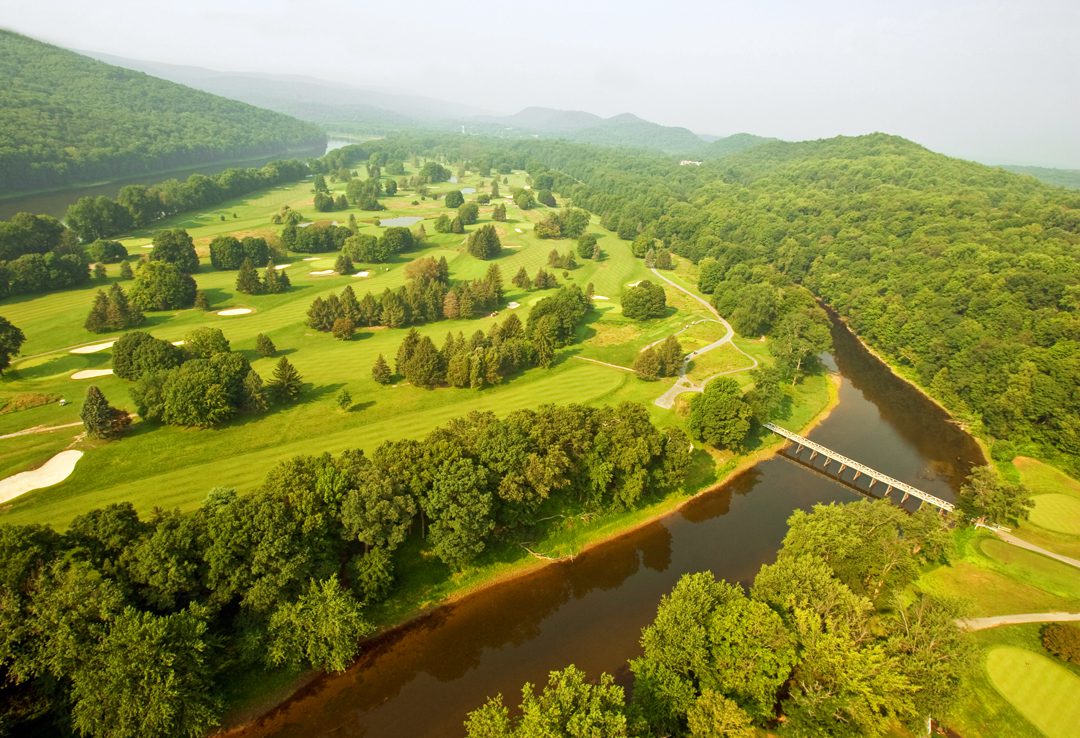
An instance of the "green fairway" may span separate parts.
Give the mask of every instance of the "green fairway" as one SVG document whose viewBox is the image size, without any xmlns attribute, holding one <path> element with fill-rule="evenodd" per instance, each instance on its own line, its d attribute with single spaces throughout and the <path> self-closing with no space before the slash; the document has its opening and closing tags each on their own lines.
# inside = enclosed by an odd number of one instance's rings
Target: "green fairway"
<svg viewBox="0 0 1080 738">
<path fill-rule="evenodd" d="M 1073 535 L 1080 535 L 1080 501 L 1073 497 L 1061 494 L 1044 494 L 1033 497 L 1034 505 L 1030 515 L 1030 522 L 1052 531 Z"/>
<path fill-rule="evenodd" d="M 212 311 L 182 310 L 148 314 L 147 331 L 174 342 L 198 326 L 217 326 L 265 380 L 277 358 L 262 358 L 254 351 L 256 335 L 266 333 L 302 374 L 307 388 L 299 403 L 256 417 L 243 417 L 213 431 L 135 424 L 123 441 L 77 445 L 88 452 L 68 480 L 52 488 L 28 493 L 3 506 L 2 521 L 14 523 L 47 522 L 63 527 L 75 516 L 102 505 L 128 500 L 145 514 L 155 507 L 195 509 L 214 485 L 253 489 L 275 463 L 294 455 L 372 448 L 383 440 L 420 436 L 451 418 L 477 409 L 504 413 L 545 403 L 611 404 L 626 401 L 642 402 L 659 425 L 680 422 L 676 414 L 651 404 L 667 387 L 611 368 L 571 359 L 576 355 L 629 366 L 642 348 L 708 315 L 704 308 L 677 290 L 667 289 L 669 315 L 656 321 L 634 322 L 621 316 L 620 299 L 628 284 L 649 276 L 640 259 L 633 258 L 628 244 L 594 224 L 590 230 L 601 236 L 602 260 L 585 260 L 573 271 L 554 270 L 560 283 L 592 284 L 598 299 L 575 344 L 563 350 L 552 369 L 533 369 L 483 391 L 451 389 L 424 390 L 406 384 L 384 387 L 372 380 L 370 368 L 380 353 L 392 363 L 406 329 L 363 329 L 350 341 L 341 341 L 304 325 L 310 301 L 352 285 L 358 296 L 403 285 L 405 263 L 422 256 L 446 257 L 453 280 L 480 278 L 490 265 L 465 253 L 462 235 L 435 233 L 434 220 L 447 211 L 441 200 L 421 200 L 410 190 L 383 199 L 386 211 L 314 213 L 310 181 L 253 194 L 201 213 L 181 215 L 154 228 L 187 227 L 203 260 L 195 281 L 210 299 Z M 87 385 L 98 385 L 113 404 L 133 410 L 129 383 L 114 376 L 73 381 L 74 372 L 111 367 L 111 349 L 72 355 L 70 348 L 113 340 L 118 334 L 92 334 L 82 326 L 95 292 L 116 280 L 119 266 L 109 265 L 109 278 L 84 288 L 5 301 L 0 311 L 28 336 L 21 355 L 0 382 L 0 400 L 16 406 L 15 399 L 35 393 L 70 400 L 0 414 L 0 434 L 76 422 Z M 345 222 L 353 213 L 363 233 L 381 234 L 378 218 L 420 216 L 428 237 L 421 248 L 385 264 L 355 266 L 369 277 L 311 274 L 332 268 L 337 254 L 281 254 L 294 288 L 283 294 L 251 296 L 235 293 L 236 271 L 212 271 L 207 258 L 209 240 L 224 233 L 263 235 L 275 243 L 280 228 L 269 221 L 286 204 L 310 219 Z M 571 250 L 573 241 L 538 239 L 531 228 L 548 210 L 521 211 L 506 199 L 508 222 L 495 224 L 505 249 L 496 261 L 503 275 L 506 305 L 515 303 L 523 321 L 532 305 L 551 292 L 524 292 L 509 282 L 522 266 L 531 275 L 546 265 L 551 249 Z M 73 442 L 81 427 L 0 440 L 0 473 L 6 475 L 37 466 Z M 417 327 L 440 346 L 447 333 L 484 331 L 507 314 L 508 307 L 495 317 L 440 322 Z M 686 333 L 687 346 L 696 347 L 723 335 L 719 323 L 701 323 Z M 824 384 L 813 376 L 798 389 L 811 405 L 823 406 Z M 431 189 L 440 194 L 466 185 L 485 192 L 490 181 L 470 174 L 456 184 L 442 183 Z M 122 239 L 135 260 L 144 254 L 153 230 Z M 338 410 L 334 395 L 346 387 L 355 401 L 349 413 Z M 226 317 L 216 312 L 233 306 L 253 309 L 252 314 Z M 684 282 L 693 283 L 692 267 L 681 259 L 678 268 Z M 524 183 L 524 173 L 513 173 L 502 190 Z M 480 207 L 480 224 L 491 222 L 491 205 Z M 767 348 L 754 343 L 755 356 L 768 361 Z M 797 401 L 791 412 L 813 416 Z M 746 373 L 735 376 L 745 387 L 750 384 Z M 330 185 L 336 194 L 344 191 L 344 182 Z"/>
<path fill-rule="evenodd" d="M 986 654 L 986 669 L 993 684 L 1014 707 L 1049 738 L 1068 738 L 1077 734 L 1077 727 L 1080 723 L 1080 678 L 1046 656 L 1024 649 L 1011 646 L 997 646 Z"/>
</svg>

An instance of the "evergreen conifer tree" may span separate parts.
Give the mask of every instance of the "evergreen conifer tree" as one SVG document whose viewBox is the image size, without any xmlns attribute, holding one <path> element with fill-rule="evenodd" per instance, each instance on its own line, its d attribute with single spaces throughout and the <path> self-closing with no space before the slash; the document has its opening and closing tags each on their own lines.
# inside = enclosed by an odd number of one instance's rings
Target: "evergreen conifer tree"
<svg viewBox="0 0 1080 738">
<path fill-rule="evenodd" d="M 109 439 L 118 437 L 131 422 L 130 414 L 125 411 L 111 407 L 104 395 L 97 386 L 89 386 L 87 393 L 80 415 L 87 432 L 90 436 L 98 438 Z"/>
<path fill-rule="evenodd" d="M 210 306 L 209 301 L 205 292 L 201 290 L 197 290 L 195 295 L 194 308 L 204 311 L 210 311 Z"/>
<path fill-rule="evenodd" d="M 385 385 L 390 383 L 392 376 L 390 368 L 382 354 L 379 354 L 372 368 L 372 376 L 375 381 L 380 384 Z"/>
<path fill-rule="evenodd" d="M 110 330 L 107 326 L 109 301 L 104 291 L 98 289 L 93 305 L 84 325 L 87 330 L 95 333 Z"/>
<path fill-rule="evenodd" d="M 122 261 L 120 268 L 120 275 L 121 279 L 128 280 L 133 279 L 134 277 L 133 271 L 129 261 Z"/>
<path fill-rule="evenodd" d="M 286 357 L 281 357 L 274 369 L 273 376 L 267 387 L 270 394 L 276 402 L 292 402 L 299 398 L 302 391 L 302 378 L 297 370 Z"/>
<path fill-rule="evenodd" d="M 261 293 L 263 285 L 250 259 L 245 258 L 240 267 L 236 282 L 236 290 L 241 293 L 245 294 L 254 295 Z"/>
<path fill-rule="evenodd" d="M 275 355 L 277 349 L 274 343 L 267 335 L 260 333 L 256 339 L 256 349 L 260 356 L 265 357 L 270 357 Z"/>
</svg>

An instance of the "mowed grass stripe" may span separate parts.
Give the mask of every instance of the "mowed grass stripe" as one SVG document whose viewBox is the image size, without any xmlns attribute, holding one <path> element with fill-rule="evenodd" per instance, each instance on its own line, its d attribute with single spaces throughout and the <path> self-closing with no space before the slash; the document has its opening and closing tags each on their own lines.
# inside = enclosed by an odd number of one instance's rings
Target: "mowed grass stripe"
<svg viewBox="0 0 1080 738">
<path fill-rule="evenodd" d="M 1049 738 L 1070 738 L 1077 735 L 1077 727 L 1080 723 L 1080 678 L 1045 656 L 1015 646 L 998 646 L 989 651 L 986 658 L 986 670 L 995 688 L 1026 718 Z"/>
</svg>

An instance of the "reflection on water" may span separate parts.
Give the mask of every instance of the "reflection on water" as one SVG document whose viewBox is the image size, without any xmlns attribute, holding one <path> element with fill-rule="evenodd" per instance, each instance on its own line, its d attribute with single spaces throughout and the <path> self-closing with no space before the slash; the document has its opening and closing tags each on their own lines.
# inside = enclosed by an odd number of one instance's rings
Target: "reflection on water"
<svg viewBox="0 0 1080 738">
<path fill-rule="evenodd" d="M 573 662 L 594 676 L 603 669 L 626 678 L 625 662 L 639 653 L 639 630 L 652 619 L 658 601 L 684 573 L 709 569 L 728 580 L 750 582 L 762 564 L 772 561 L 792 512 L 821 502 L 854 500 L 858 495 L 828 475 L 818 474 L 780 455 L 751 468 L 715 492 L 695 499 L 674 515 L 577 557 L 455 603 L 382 641 L 345 675 L 319 680 L 312 688 L 244 734 L 251 736 L 460 736 L 466 712 L 500 690 L 515 704 L 522 682 L 545 682 L 547 672 Z M 841 327 L 836 330 L 835 366 L 843 376 L 838 407 L 811 435 L 818 442 L 949 500 L 963 475 L 979 458 L 977 447 L 954 427 L 937 408 L 883 369 Z"/>
</svg>

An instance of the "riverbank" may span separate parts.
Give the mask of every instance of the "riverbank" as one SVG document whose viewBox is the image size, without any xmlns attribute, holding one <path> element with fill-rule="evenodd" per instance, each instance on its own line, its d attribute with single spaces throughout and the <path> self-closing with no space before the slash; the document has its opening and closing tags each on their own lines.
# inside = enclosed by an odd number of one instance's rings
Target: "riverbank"
<svg viewBox="0 0 1080 738">
<path fill-rule="evenodd" d="M 516 560 L 486 566 L 467 573 L 439 598 L 415 599 L 400 606 L 376 611 L 373 619 L 379 630 L 363 643 L 359 664 L 369 655 L 413 628 L 421 628 L 447 608 L 490 589 L 534 574 L 550 567 L 567 564 L 578 556 L 616 542 L 658 522 L 677 514 L 686 506 L 725 487 L 760 463 L 774 457 L 783 447 L 782 439 L 766 436 L 767 442 L 746 454 L 735 457 L 721 455 L 713 477 L 690 491 L 675 492 L 648 506 L 591 520 L 536 544 L 536 553 L 523 552 Z M 225 715 L 217 736 L 241 736 L 259 722 L 274 715 L 318 687 L 321 682 L 335 676 L 312 671 L 300 674 L 258 673 L 250 685 L 239 685 L 235 707 Z M 786 422 L 805 435 L 827 419 L 839 402 L 840 376 L 830 373 L 823 373 L 805 378 L 802 396 Z M 407 594 L 398 600 L 410 599 Z"/>
</svg>

